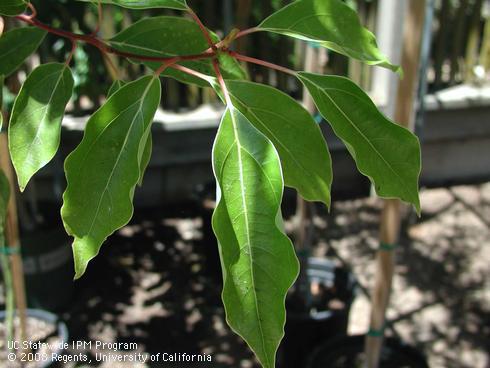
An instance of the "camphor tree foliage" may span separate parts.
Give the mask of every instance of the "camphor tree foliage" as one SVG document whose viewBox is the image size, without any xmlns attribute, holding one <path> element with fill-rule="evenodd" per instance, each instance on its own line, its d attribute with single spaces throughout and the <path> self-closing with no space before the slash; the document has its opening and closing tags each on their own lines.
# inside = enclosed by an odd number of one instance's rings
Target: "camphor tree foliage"
<svg viewBox="0 0 490 368">
<path fill-rule="evenodd" d="M 67 232 L 72 236 L 76 279 L 83 275 L 90 260 L 97 255 L 105 239 L 128 222 L 133 214 L 132 200 L 136 185 L 141 185 L 152 150 L 151 124 L 161 98 L 161 77 L 174 78 L 182 82 L 215 89 L 227 107 L 218 130 L 212 153 L 213 168 L 217 183 L 217 205 L 211 222 L 218 241 L 224 281 L 223 298 L 228 325 L 249 344 L 264 368 L 274 368 L 276 351 L 284 333 L 286 294 L 298 275 L 298 263 L 292 243 L 284 233 L 280 208 L 284 185 L 295 188 L 304 199 L 330 205 L 330 190 L 332 179 L 331 160 L 326 143 L 318 126 L 301 104 L 273 87 L 248 81 L 239 62 L 255 63 L 297 77 L 312 96 L 320 112 L 346 146 L 361 173 L 370 178 L 378 195 L 387 198 L 398 198 L 411 204 L 419 211 L 418 178 L 420 171 L 420 149 L 418 140 L 413 134 L 384 117 L 366 94 L 356 84 L 344 77 L 298 72 L 267 62 L 236 53 L 229 48 L 234 40 L 255 32 L 271 32 L 312 42 L 365 63 L 400 71 L 378 50 L 374 35 L 362 26 L 355 12 L 340 0 L 298 0 L 277 11 L 254 28 L 233 31 L 222 40 L 205 26 L 184 0 L 101 0 L 96 6 L 120 6 L 133 9 L 168 8 L 182 11 L 182 16 L 161 16 L 142 19 L 108 39 L 98 38 L 97 29 L 91 34 L 76 34 L 38 21 L 35 7 L 23 0 L 1 0 L 0 14 L 17 18 L 25 26 L 9 30 L 0 37 L 0 75 L 8 77 L 36 50 L 48 33 L 70 40 L 74 51 L 78 43 L 90 44 L 105 54 L 113 54 L 147 66 L 149 73 L 136 81 L 117 81 L 111 88 L 106 103 L 89 118 L 82 141 L 65 161 L 67 186 L 63 196 L 62 217 Z M 25 188 L 34 174 L 51 160 L 59 147 L 62 117 L 73 90 L 70 56 L 66 62 L 40 65 L 28 76 L 16 98 L 8 127 L 9 147 L 21 191 Z"/>
</svg>

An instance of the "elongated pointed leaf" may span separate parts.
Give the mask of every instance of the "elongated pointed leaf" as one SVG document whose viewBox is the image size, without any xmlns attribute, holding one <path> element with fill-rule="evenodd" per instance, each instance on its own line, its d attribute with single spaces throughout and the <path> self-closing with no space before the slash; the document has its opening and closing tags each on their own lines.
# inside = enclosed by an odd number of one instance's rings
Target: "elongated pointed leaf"
<svg viewBox="0 0 490 368">
<path fill-rule="evenodd" d="M 115 5 L 131 9 L 138 9 L 161 8 L 167 8 L 181 10 L 187 10 L 187 5 L 185 0 L 101 0 L 101 3 L 106 4 Z M 97 3 L 97 0 L 79 0 L 77 1 L 90 2 Z"/>
<path fill-rule="evenodd" d="M 278 152 L 281 160 L 285 184 L 298 190 L 301 196 L 307 200 L 324 202 L 328 207 L 330 204 L 330 189 L 332 181 L 332 173 L 331 160 L 327 145 L 320 129 L 310 114 L 298 102 L 282 92 L 269 86 L 245 81 L 227 81 L 227 85 L 235 105 L 259 131 L 272 141 Z"/>
<path fill-rule="evenodd" d="M 26 2 L 22 0 L 1 0 L 0 7 L 0 15 L 11 16 L 17 15 L 23 12 L 26 8 Z"/>
<path fill-rule="evenodd" d="M 164 57 L 172 57 L 178 55 L 192 55 L 201 53 L 207 50 L 209 46 L 198 25 L 190 19 L 178 17 L 163 16 L 143 19 L 118 34 L 110 40 L 111 46 L 120 51 L 135 53 L 143 56 Z M 220 55 L 223 74 L 227 79 L 242 79 L 247 77 L 236 60 L 228 55 Z M 169 76 L 186 83 L 192 83 L 204 87 L 208 86 L 207 82 L 176 70 L 169 68 L 162 74 Z M 214 70 L 210 60 L 198 60 L 179 63 L 207 75 L 214 76 Z M 162 64 L 158 62 L 145 62 L 151 69 L 156 69 Z M 216 35 L 211 34 L 215 41 L 220 41 Z"/>
<path fill-rule="evenodd" d="M 421 169 L 420 144 L 417 137 L 406 129 L 390 121 L 381 113 L 370 99 L 358 86 L 348 79 L 343 77 L 318 75 L 304 72 L 300 72 L 298 76 L 312 95 L 321 114 L 331 125 L 336 135 L 344 142 L 355 161 L 360 172 L 369 177 L 373 183 L 378 195 L 388 198 L 397 198 L 412 204 L 420 213 L 420 205 L 418 191 L 418 180 Z"/>
<path fill-rule="evenodd" d="M 46 32 L 34 27 L 26 27 L 24 28 L 16 28 L 4 34 L 0 37 L 0 75 L 8 76 L 20 67 L 27 57 L 31 55 L 38 47 L 46 35 Z"/>
<path fill-rule="evenodd" d="M 213 229 L 218 239 L 224 279 L 223 299 L 228 323 L 251 347 L 265 368 L 274 368 L 276 351 L 284 333 L 285 315 L 285 295 L 297 276 L 298 264 L 291 242 L 278 226 L 278 221 L 283 190 L 283 183 L 279 158 L 273 144 L 263 135 L 238 111 L 232 108 L 226 112 L 220 126 L 213 150 L 213 166 L 220 193 L 217 207 L 213 216 Z"/>
<path fill-rule="evenodd" d="M 144 173 L 149 164 L 151 158 L 152 150 L 153 145 L 152 140 L 151 130 L 150 129 L 148 136 L 144 149 L 140 165 L 140 178 L 138 184 L 140 187 L 143 181 Z M 128 83 L 120 80 L 115 80 L 108 91 L 107 98 L 111 97 L 115 93 L 122 87 Z"/>
<path fill-rule="evenodd" d="M 317 42 L 324 47 L 328 48 L 345 55 L 362 61 L 368 64 L 382 66 L 397 72 L 401 71 L 399 67 L 391 64 L 387 58 L 377 47 L 375 36 L 368 30 L 362 26 L 356 12 L 340 0 L 300 0 L 294 2 L 268 17 L 259 25 L 260 29 L 306 40 Z"/>
<path fill-rule="evenodd" d="M 60 139 L 62 118 L 67 104 L 72 95 L 74 82 L 70 69 L 66 64 L 52 63 L 39 66 L 29 75 L 22 87 L 15 101 L 9 125 L 9 147 L 12 159 L 17 175 L 20 188 L 22 192 L 32 176 L 52 159 L 58 150 Z"/>
<path fill-rule="evenodd" d="M 126 85 L 117 91 L 88 121 L 83 140 L 77 148 L 70 154 L 65 163 L 65 169 L 67 181 L 67 188 L 63 196 L 62 218 L 68 233 L 74 237 L 73 249 L 74 253 L 76 277 L 80 277 L 84 272 L 89 261 L 97 255 L 104 240 L 116 230 L 125 225 L 131 218 L 133 211 L 132 200 L 135 188 L 140 178 L 140 168 L 144 147 L 152 121 L 160 100 L 161 87 L 158 79 L 148 76 Z"/>
</svg>

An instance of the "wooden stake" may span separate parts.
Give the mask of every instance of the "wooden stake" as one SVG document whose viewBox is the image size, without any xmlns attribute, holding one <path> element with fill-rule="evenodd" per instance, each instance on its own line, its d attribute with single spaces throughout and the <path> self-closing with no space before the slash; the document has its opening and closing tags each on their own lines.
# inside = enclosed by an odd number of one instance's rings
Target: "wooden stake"
<svg viewBox="0 0 490 368">
<path fill-rule="evenodd" d="M 11 190 L 11 194 L 8 205 L 5 227 L 6 241 L 6 245 L 10 248 L 16 251 L 9 256 L 13 280 L 14 293 L 17 313 L 20 323 L 20 337 L 22 341 L 26 341 L 26 311 L 27 307 L 25 289 L 24 277 L 22 260 L 20 252 L 20 244 L 18 226 L 17 211 L 15 195 L 16 191 L 16 185 L 12 168 L 8 148 L 6 133 L 0 133 L 0 168 L 2 169 L 9 181 Z"/>
<path fill-rule="evenodd" d="M 372 305 L 370 329 L 366 342 L 366 359 L 365 366 L 369 368 L 378 368 L 383 341 L 386 313 L 391 291 L 395 264 L 395 252 L 392 247 L 398 242 L 401 215 L 400 210 L 401 204 L 399 200 L 385 200 L 384 207 L 381 217 L 380 234 L 380 248 L 377 254 L 377 269 L 374 288 L 372 294 Z M 395 117 L 396 121 L 408 128 L 413 129 L 415 95 L 417 90 L 421 48 L 425 10 L 425 0 L 411 0 L 404 28 L 404 38 L 402 54 L 402 65 L 405 75 L 398 88 Z"/>
</svg>

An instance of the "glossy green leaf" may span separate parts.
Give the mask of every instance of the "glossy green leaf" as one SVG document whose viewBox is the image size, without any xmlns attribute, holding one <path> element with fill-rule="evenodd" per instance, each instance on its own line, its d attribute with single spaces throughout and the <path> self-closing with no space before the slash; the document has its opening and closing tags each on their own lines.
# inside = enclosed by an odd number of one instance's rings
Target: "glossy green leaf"
<svg viewBox="0 0 490 368">
<path fill-rule="evenodd" d="M 397 198 L 412 204 L 420 213 L 420 205 L 418 191 L 418 181 L 421 169 L 421 157 L 419 139 L 406 129 L 388 120 L 377 108 L 367 95 L 355 84 L 347 78 L 335 76 L 327 76 L 301 72 L 297 75 L 312 95 L 321 114 L 331 125 L 335 133 L 345 144 L 356 162 L 358 169 L 372 181 L 378 195 L 388 198 Z"/>
<path fill-rule="evenodd" d="M 9 147 L 14 167 L 16 171 L 20 188 L 22 192 L 32 176 L 52 159 L 58 150 L 60 139 L 62 118 L 67 104 L 72 95 L 74 82 L 70 69 L 66 64 L 51 63 L 39 66 L 27 78 L 15 100 L 9 126 Z"/>
<path fill-rule="evenodd" d="M 127 84 L 127 82 L 120 80 L 115 80 L 110 87 L 107 94 L 107 98 L 111 97 L 112 95 L 125 85 Z"/>
<path fill-rule="evenodd" d="M 160 101 L 161 88 L 158 78 L 147 76 L 126 85 L 120 89 L 89 119 L 82 142 L 67 158 L 65 164 L 67 187 L 63 197 L 62 217 L 68 233 L 74 237 L 73 249 L 74 253 L 76 277 L 82 276 L 90 260 L 97 255 L 104 240 L 116 230 L 125 225 L 131 219 L 133 211 L 132 200 L 135 188 L 140 178 L 140 168 L 144 149 L 153 118 Z"/>
<path fill-rule="evenodd" d="M 138 184 L 141 187 L 143 181 L 144 173 L 149 164 L 151 158 L 152 150 L 153 145 L 152 140 L 151 130 L 150 129 L 148 136 L 144 149 L 140 165 L 141 172 L 140 173 L 140 178 Z M 108 91 L 107 98 L 111 97 L 112 95 L 125 85 L 128 83 L 120 80 L 115 80 Z"/>
<path fill-rule="evenodd" d="M 332 181 L 332 173 L 331 160 L 327 145 L 320 129 L 310 114 L 294 99 L 282 92 L 270 86 L 244 81 L 227 81 L 227 85 L 235 105 L 260 132 L 270 139 L 276 148 L 280 156 L 284 175 L 285 184 L 298 190 L 302 197 L 310 201 L 320 201 L 330 206 L 330 189 Z"/>
<path fill-rule="evenodd" d="M 146 139 L 146 141 L 140 163 L 140 177 L 138 183 L 139 186 L 142 186 L 145 172 L 149 165 L 151 158 L 153 147 L 152 135 L 151 130 L 150 130 Z"/>
<path fill-rule="evenodd" d="M 300 0 L 294 2 L 268 17 L 258 27 L 263 30 L 286 35 L 297 38 L 316 42 L 325 47 L 345 55 L 362 61 L 368 64 L 382 66 L 397 72 L 401 71 L 399 66 L 392 65 L 384 54 L 378 49 L 375 36 L 368 30 L 362 26 L 356 12 L 340 0 Z"/>
<path fill-rule="evenodd" d="M 180 17 L 160 16 L 141 20 L 118 34 L 110 40 L 111 46 L 120 51 L 135 53 L 143 56 L 162 57 L 172 57 L 178 55 L 192 55 L 201 53 L 207 50 L 209 46 L 198 25 L 192 20 Z M 228 79 L 242 79 L 246 77 L 238 62 L 228 55 L 220 55 L 223 75 Z M 178 63 L 207 75 L 214 76 L 214 71 L 211 61 L 207 59 Z M 176 70 L 169 68 L 162 74 L 169 76 L 186 83 L 192 83 L 204 87 L 208 86 L 207 82 Z M 157 69 L 162 63 L 158 62 L 145 62 L 146 65 L 153 69 Z M 217 43 L 220 39 L 212 33 L 213 38 Z"/>
<path fill-rule="evenodd" d="M 106 4 L 115 5 L 131 9 L 139 9 L 162 8 L 167 8 L 181 10 L 187 10 L 187 5 L 185 0 L 101 0 L 101 3 Z M 97 3 L 97 0 L 77 0 L 79 1 Z"/>
<path fill-rule="evenodd" d="M 213 150 L 213 166 L 219 190 L 218 204 L 212 219 L 213 228 L 218 240 L 223 271 L 224 287 L 222 295 L 228 324 L 248 343 L 265 368 L 274 368 L 276 351 L 284 333 L 285 315 L 285 296 L 298 274 L 298 262 L 291 242 L 280 228 L 281 224 L 280 206 L 283 193 L 283 182 L 279 157 L 272 143 L 251 124 L 239 111 L 233 108 L 226 111 L 220 126 Z"/>
<path fill-rule="evenodd" d="M 16 28 L 4 34 L 0 37 L 0 75 L 8 76 L 20 67 L 27 57 L 31 55 L 38 47 L 46 35 L 46 32 L 34 27 L 26 27 L 24 28 Z"/>
<path fill-rule="evenodd" d="M 26 2 L 22 0 L 1 0 L 0 7 L 0 15 L 11 16 L 17 15 L 23 12 L 26 8 Z"/>
</svg>

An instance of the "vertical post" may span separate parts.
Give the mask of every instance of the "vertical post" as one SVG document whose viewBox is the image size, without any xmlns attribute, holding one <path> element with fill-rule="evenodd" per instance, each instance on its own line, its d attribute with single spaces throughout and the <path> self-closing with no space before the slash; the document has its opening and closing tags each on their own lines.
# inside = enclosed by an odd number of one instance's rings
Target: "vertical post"
<svg viewBox="0 0 490 368">
<path fill-rule="evenodd" d="M 8 203 L 5 227 L 6 243 L 10 250 L 9 256 L 13 281 L 14 294 L 17 313 L 20 323 L 20 336 L 22 341 L 26 341 L 26 312 L 27 306 L 25 290 L 23 267 L 20 249 L 20 242 L 19 238 L 18 223 L 15 190 L 16 186 L 15 182 L 8 149 L 7 138 L 5 133 L 0 133 L 0 167 L 3 171 L 8 179 L 11 190 L 10 198 Z"/>
<path fill-rule="evenodd" d="M 366 341 L 366 359 L 365 366 L 369 368 L 377 368 L 379 364 L 383 341 L 386 311 L 389 301 L 395 264 L 395 245 L 398 240 L 400 225 L 400 200 L 385 200 L 381 218 L 380 235 L 380 248 L 376 256 L 377 269 L 372 297 L 372 305 L 370 329 Z M 402 66 L 406 75 L 399 85 L 396 100 L 395 120 L 406 128 L 413 129 L 415 97 L 417 88 L 420 61 L 421 43 L 424 28 L 425 0 L 411 0 L 409 6 L 404 29 L 402 57 Z"/>
<path fill-rule="evenodd" d="M 478 62 L 478 46 L 480 39 L 480 24 L 482 8 L 483 4 L 483 0 L 476 0 L 473 10 L 472 16 L 470 22 L 469 32 L 466 50 L 465 65 L 465 82 L 468 83 L 472 82 L 474 79 L 474 68 Z"/>
<path fill-rule="evenodd" d="M 378 13 L 376 31 L 376 35 L 379 47 L 392 63 L 397 64 L 401 64 L 401 47 L 403 39 L 403 25 L 407 8 L 407 0 L 380 0 L 378 6 Z M 395 110 L 395 101 L 399 78 L 396 74 L 384 68 L 373 68 L 373 88 L 372 92 L 375 101 L 383 108 L 384 112 L 388 117 L 393 118 Z"/>
<path fill-rule="evenodd" d="M 483 34 L 482 48 L 480 54 L 480 60 L 479 64 L 483 67 L 488 76 L 489 74 L 490 76 L 490 16 L 488 16 L 485 21 L 484 33 Z"/>
</svg>

